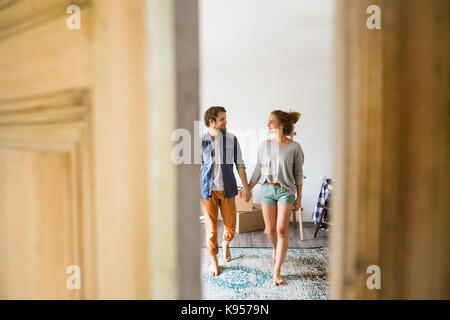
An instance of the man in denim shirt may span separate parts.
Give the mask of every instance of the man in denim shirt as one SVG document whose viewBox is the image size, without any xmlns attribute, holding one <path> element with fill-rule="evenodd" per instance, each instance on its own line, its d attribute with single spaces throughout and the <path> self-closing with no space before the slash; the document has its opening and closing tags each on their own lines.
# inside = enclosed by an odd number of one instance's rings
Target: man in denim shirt
<svg viewBox="0 0 450 320">
<path fill-rule="evenodd" d="M 236 137 L 232 134 L 226 131 L 226 110 L 222 107 L 215 106 L 210 108 L 205 112 L 204 121 L 209 130 L 202 136 L 202 157 L 201 178 L 200 182 L 201 190 L 201 201 L 203 209 L 207 245 L 208 251 L 212 259 L 212 263 L 209 271 L 211 275 L 218 276 L 218 261 L 217 257 L 218 249 L 217 233 L 218 213 L 218 209 L 220 208 L 223 220 L 224 229 L 222 246 L 225 260 L 231 262 L 231 256 L 229 248 L 229 243 L 234 237 L 236 225 L 236 214 L 235 197 L 238 193 L 235 176 L 233 170 L 233 163 L 236 165 L 243 187 L 241 195 L 247 201 L 249 201 L 251 194 L 248 184 L 245 168 L 239 144 Z"/>
</svg>

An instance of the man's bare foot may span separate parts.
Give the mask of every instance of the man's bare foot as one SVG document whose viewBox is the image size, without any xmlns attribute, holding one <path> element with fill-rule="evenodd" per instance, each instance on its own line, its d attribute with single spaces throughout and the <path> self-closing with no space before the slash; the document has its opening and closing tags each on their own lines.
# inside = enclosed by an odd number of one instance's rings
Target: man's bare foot
<svg viewBox="0 0 450 320">
<path fill-rule="evenodd" d="M 231 255 L 229 248 L 229 243 L 228 241 L 224 241 L 222 242 L 223 254 L 225 261 L 230 262 L 232 260 Z"/>
<path fill-rule="evenodd" d="M 275 287 L 276 286 L 280 285 L 284 283 L 284 281 L 281 277 L 279 273 L 274 273 L 274 277 L 273 278 Z"/>
<path fill-rule="evenodd" d="M 218 276 L 219 271 L 218 273 L 219 268 L 218 264 L 218 260 L 216 256 L 212 256 L 211 258 L 212 258 L 211 264 L 208 270 L 210 275 L 214 276 Z"/>
</svg>

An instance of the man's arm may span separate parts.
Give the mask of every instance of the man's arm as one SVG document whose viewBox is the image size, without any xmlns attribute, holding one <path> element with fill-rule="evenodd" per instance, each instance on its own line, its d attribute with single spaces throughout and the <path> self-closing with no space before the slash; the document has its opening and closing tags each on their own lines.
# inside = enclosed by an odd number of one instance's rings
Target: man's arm
<svg viewBox="0 0 450 320">
<path fill-rule="evenodd" d="M 234 159 L 243 187 L 242 194 L 238 195 L 244 197 L 245 201 L 249 201 L 251 197 L 251 192 L 249 188 L 247 177 L 245 169 L 245 164 L 242 158 L 242 154 L 239 143 L 236 137 L 234 137 L 234 148 L 235 146 L 234 153 Z"/>
<path fill-rule="evenodd" d="M 251 196 L 251 191 L 248 184 L 247 179 L 245 168 L 240 168 L 239 167 L 238 172 L 239 175 L 243 186 L 242 195 L 240 194 L 239 196 L 243 197 L 247 203 L 250 200 Z"/>
</svg>

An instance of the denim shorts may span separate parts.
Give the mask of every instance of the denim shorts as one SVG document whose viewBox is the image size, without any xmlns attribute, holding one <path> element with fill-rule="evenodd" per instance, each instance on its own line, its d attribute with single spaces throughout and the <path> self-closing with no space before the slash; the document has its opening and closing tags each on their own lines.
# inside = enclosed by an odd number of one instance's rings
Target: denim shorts
<svg viewBox="0 0 450 320">
<path fill-rule="evenodd" d="M 293 195 L 289 194 L 284 190 L 282 186 L 278 185 L 279 186 L 274 186 L 266 184 L 262 184 L 261 189 L 261 203 L 268 205 L 272 205 L 274 206 L 278 204 L 293 204 L 295 201 L 295 194 Z"/>
</svg>

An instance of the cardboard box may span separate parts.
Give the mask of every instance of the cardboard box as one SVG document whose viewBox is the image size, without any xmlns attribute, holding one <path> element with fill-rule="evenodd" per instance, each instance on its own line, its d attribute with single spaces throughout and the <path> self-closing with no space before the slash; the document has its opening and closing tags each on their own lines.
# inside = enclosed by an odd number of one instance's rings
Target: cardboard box
<svg viewBox="0 0 450 320">
<path fill-rule="evenodd" d="M 251 211 L 238 211 L 237 214 L 236 233 L 242 233 L 265 229 L 265 225 L 260 205 L 255 204 Z"/>
<path fill-rule="evenodd" d="M 239 193 L 235 198 L 236 206 L 236 210 L 239 211 L 252 211 L 253 207 L 253 198 L 252 196 L 248 202 L 247 202 L 243 199 L 239 198 Z M 240 192 L 242 189 L 243 188 L 238 188 L 238 192 Z"/>
</svg>

